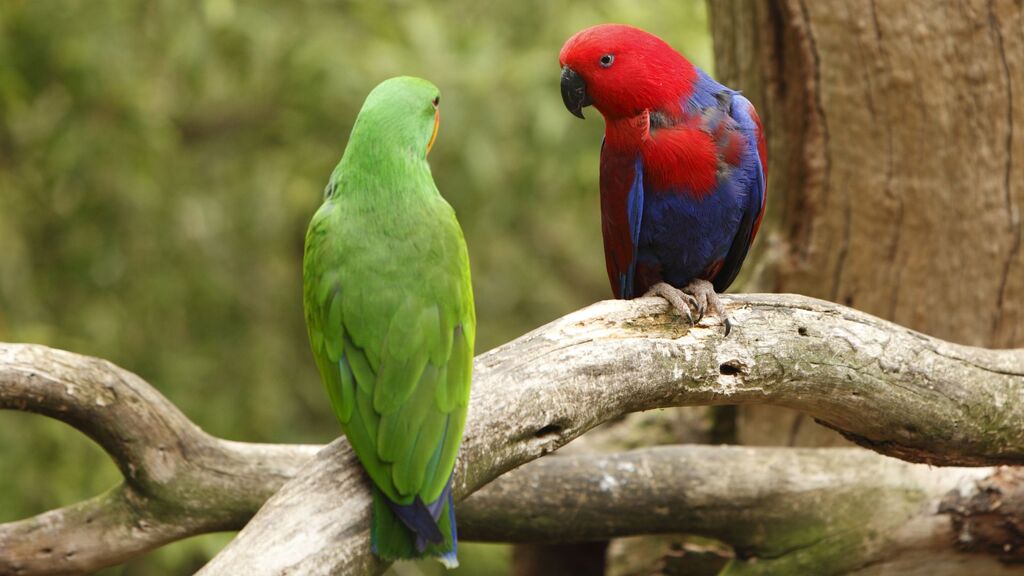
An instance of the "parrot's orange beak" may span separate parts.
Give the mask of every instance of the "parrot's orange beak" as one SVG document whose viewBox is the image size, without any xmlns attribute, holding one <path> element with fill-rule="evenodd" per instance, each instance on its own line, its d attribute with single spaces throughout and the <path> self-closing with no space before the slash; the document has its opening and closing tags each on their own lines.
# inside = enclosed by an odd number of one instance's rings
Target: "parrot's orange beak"
<svg viewBox="0 0 1024 576">
<path fill-rule="evenodd" d="M 439 109 L 435 109 L 435 122 L 433 132 L 427 146 L 427 155 L 430 152 L 438 134 L 440 118 L 440 114 Z"/>
</svg>

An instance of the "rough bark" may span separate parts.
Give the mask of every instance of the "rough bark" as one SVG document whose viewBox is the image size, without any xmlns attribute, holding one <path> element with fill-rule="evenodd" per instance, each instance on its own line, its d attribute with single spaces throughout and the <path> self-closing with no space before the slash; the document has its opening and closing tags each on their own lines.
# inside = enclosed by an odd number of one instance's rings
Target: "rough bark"
<svg viewBox="0 0 1024 576">
<path fill-rule="evenodd" d="M 468 499 L 460 510 L 460 527 L 481 541 L 574 542 L 639 534 L 680 533 L 710 537 L 729 544 L 735 552 L 719 551 L 732 562 L 722 574 L 798 574 L 901 573 L 912 556 L 933 575 L 973 573 L 1019 574 L 1023 569 L 999 562 L 1024 560 L 1018 529 L 1022 520 L 1019 497 L 1024 481 L 1008 469 L 974 468 L 933 468 L 886 458 L 858 449 L 795 449 L 693 446 L 670 446 L 609 455 L 554 455 L 506 474 Z M 961 554 L 961 549 L 987 552 L 986 556 Z M 661 571 L 672 558 L 660 558 Z M 985 521 L 987 530 L 976 525 Z"/>
<path fill-rule="evenodd" d="M 667 312 L 662 299 L 601 302 L 548 325 L 477 358 L 470 419 L 456 472 L 455 493 L 458 501 L 510 469 L 542 456 L 601 423 L 635 411 L 671 406 L 763 403 L 787 406 L 810 414 L 876 451 L 934 465 L 1024 464 L 1024 350 L 988 350 L 946 343 L 838 305 L 792 295 L 758 295 L 725 298 L 737 326 L 727 339 L 712 318 L 693 328 Z M 370 556 L 368 543 L 369 489 L 345 441 L 336 441 L 309 460 L 313 447 L 265 446 L 228 442 L 207 436 L 141 379 L 107 362 L 32 345 L 1 345 L 0 350 L 0 407 L 42 413 L 78 427 L 105 448 L 125 473 L 125 484 L 112 492 L 75 506 L 0 526 L 0 574 L 84 573 L 186 535 L 238 527 L 289 477 L 238 537 L 202 571 L 206 574 L 371 573 L 384 567 Z"/>
<path fill-rule="evenodd" d="M 944 339 L 990 347 L 1009 347 L 1024 340 L 1024 255 L 1021 250 L 1021 209 L 1024 204 L 1024 163 L 1017 161 L 1024 139 L 1024 6 L 1011 0 L 875 0 L 853 3 L 843 0 L 711 1 L 717 73 L 723 81 L 740 86 L 758 104 L 770 136 L 771 200 L 779 222 L 783 260 L 772 280 L 776 291 L 801 293 L 842 303 Z"/>
<path fill-rule="evenodd" d="M 875 450 L 913 460 L 951 464 L 982 464 L 992 462 L 979 455 L 994 452 L 996 462 L 1019 462 L 1018 454 L 1007 460 L 1006 436 L 1024 441 L 1024 411 L 1020 351 L 983 351 L 942 343 L 863 314 L 827 303 L 790 296 L 730 297 L 731 313 L 742 329 L 725 340 L 718 325 L 689 330 L 678 320 L 659 313 L 666 309 L 661 301 L 603 302 L 555 322 L 478 358 L 470 417 L 453 489 L 458 502 L 499 475 L 553 450 L 600 423 L 628 412 L 666 406 L 765 403 L 781 405 L 807 412 Z M 326 449 L 297 478 L 272 497 L 242 533 L 199 574 L 330 574 L 378 572 L 384 567 L 368 553 L 369 506 L 365 488 L 340 484 L 339 454 Z M 970 399 L 979 389 L 962 385 L 964 376 L 987 365 L 985 381 L 999 385 L 981 405 Z M 953 459 L 922 448 L 924 437 L 958 453 Z M 992 421 L 989 402 L 1013 413 Z M 970 413 L 988 413 L 983 426 L 970 425 Z M 967 349 L 993 356 L 963 362 Z M 821 331 L 820 325 L 837 320 L 843 328 Z M 883 383 L 895 376 L 902 382 L 897 388 Z M 855 405 L 858 415 L 841 413 Z M 897 395 L 883 400 L 878 393 Z M 331 510 L 341 501 L 344 510 Z"/>
<path fill-rule="evenodd" d="M 709 417 L 709 411 L 731 409 L 736 407 L 682 407 L 633 413 L 600 425 L 559 450 L 558 455 L 589 455 L 614 453 L 645 447 L 664 445 L 723 443 L 711 425 L 715 420 Z M 633 550 L 634 545 L 640 538 L 621 539 L 613 547 L 606 541 L 593 541 L 582 543 L 517 543 L 512 548 L 512 576 L 562 576 L 566 574 L 606 576 L 623 575 L 626 569 L 645 576 L 651 572 L 646 566 L 636 566 L 644 559 L 660 558 L 662 552 L 652 550 L 653 543 L 668 540 L 664 537 L 652 537 L 649 542 L 642 543 L 643 550 Z M 717 574 L 717 570 L 702 572 L 693 572 L 689 575 Z M 687 558 L 687 565 L 693 565 L 693 558 Z M 664 542 L 670 546 L 676 543 Z"/>
</svg>

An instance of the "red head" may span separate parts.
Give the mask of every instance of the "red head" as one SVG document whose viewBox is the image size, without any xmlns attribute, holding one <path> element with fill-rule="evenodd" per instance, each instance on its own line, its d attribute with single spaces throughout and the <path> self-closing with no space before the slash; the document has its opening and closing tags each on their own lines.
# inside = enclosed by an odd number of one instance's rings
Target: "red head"
<svg viewBox="0 0 1024 576">
<path fill-rule="evenodd" d="M 635 116 L 646 110 L 657 109 L 670 114 L 678 114 L 682 100 L 689 94 L 696 79 L 696 70 L 685 58 L 657 36 L 630 26 L 618 24 L 604 24 L 582 30 L 570 38 L 561 49 L 559 60 L 562 71 L 561 80 L 563 99 L 567 108 L 574 114 L 582 118 L 582 107 L 593 104 L 608 120 Z"/>
</svg>

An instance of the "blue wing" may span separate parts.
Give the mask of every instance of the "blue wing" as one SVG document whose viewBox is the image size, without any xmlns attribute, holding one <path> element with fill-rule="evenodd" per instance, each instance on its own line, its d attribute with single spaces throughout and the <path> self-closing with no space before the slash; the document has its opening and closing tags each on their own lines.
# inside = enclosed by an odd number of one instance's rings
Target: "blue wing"
<svg viewBox="0 0 1024 576">
<path fill-rule="evenodd" d="M 746 140 L 747 151 L 736 175 L 736 182 L 745 189 L 744 208 L 743 214 L 739 227 L 721 267 L 713 279 L 714 288 L 718 292 L 724 292 L 736 278 L 757 232 L 764 213 L 767 186 L 765 165 L 766 161 L 763 136 L 760 123 L 752 104 L 739 93 L 731 94 L 730 115 L 735 121 Z"/>
<path fill-rule="evenodd" d="M 628 268 L 625 274 L 620 274 L 620 289 L 621 297 L 628 299 L 637 296 L 633 293 L 640 233 L 642 223 L 644 198 L 643 177 L 643 165 L 642 158 L 638 156 L 635 165 L 635 176 L 627 197 L 627 216 L 633 249 Z"/>
</svg>

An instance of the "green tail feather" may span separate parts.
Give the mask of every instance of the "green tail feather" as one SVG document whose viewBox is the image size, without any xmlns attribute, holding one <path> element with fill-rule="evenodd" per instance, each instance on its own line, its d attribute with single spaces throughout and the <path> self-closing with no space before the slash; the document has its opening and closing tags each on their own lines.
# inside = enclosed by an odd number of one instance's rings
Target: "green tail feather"
<svg viewBox="0 0 1024 576">
<path fill-rule="evenodd" d="M 457 539 L 450 499 L 444 503 L 438 522 L 438 526 L 444 538 L 444 542 L 439 544 L 428 544 L 423 552 L 417 551 L 415 546 L 416 536 L 391 509 L 385 497 L 378 489 L 374 488 L 371 535 L 371 544 L 373 552 L 382 559 L 393 561 L 434 557 L 449 568 L 457 567 L 456 551 Z"/>
</svg>

